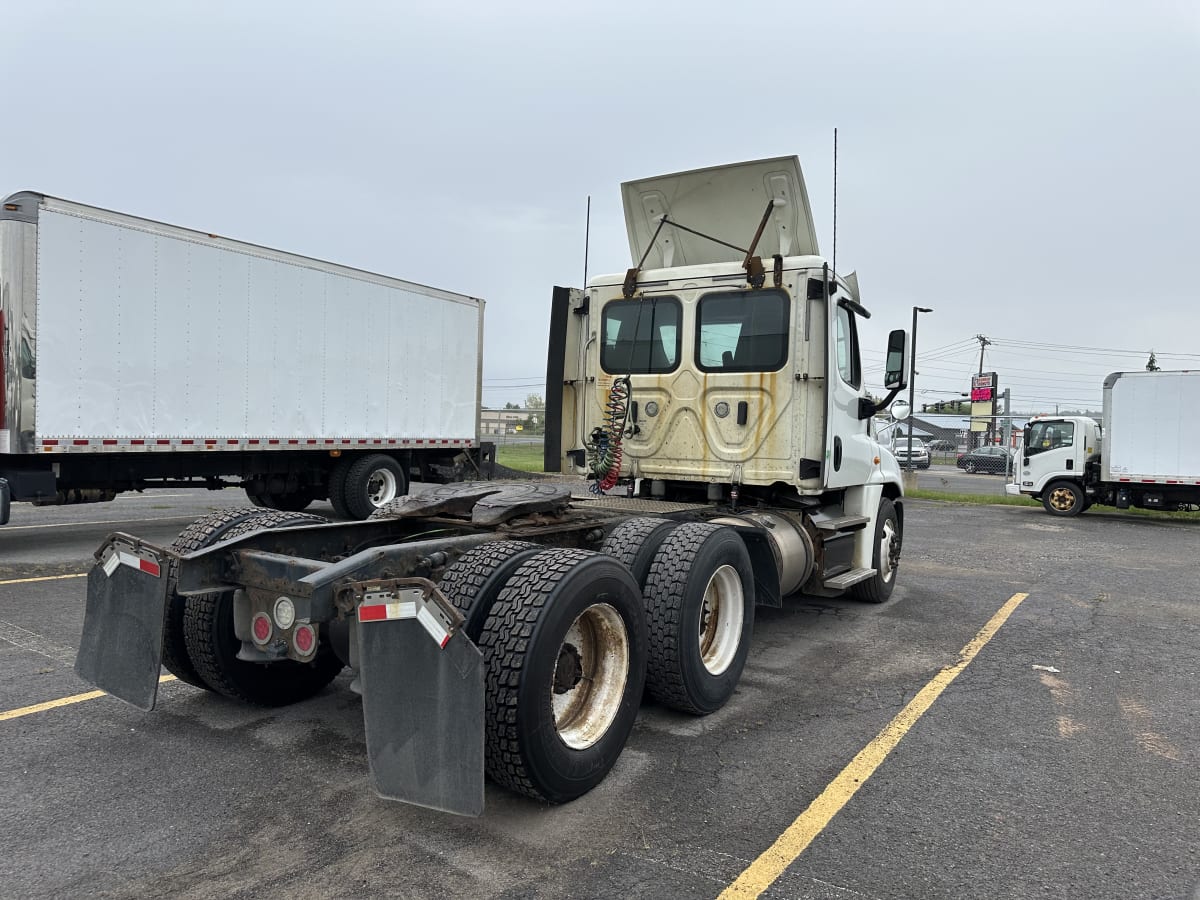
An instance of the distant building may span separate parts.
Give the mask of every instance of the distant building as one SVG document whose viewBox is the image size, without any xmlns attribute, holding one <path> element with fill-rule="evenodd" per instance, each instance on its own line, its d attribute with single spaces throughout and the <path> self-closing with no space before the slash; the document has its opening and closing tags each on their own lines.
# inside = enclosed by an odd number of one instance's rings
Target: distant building
<svg viewBox="0 0 1200 900">
<path fill-rule="evenodd" d="M 484 409 L 480 411 L 480 429 L 481 435 L 499 435 L 516 433 L 517 427 L 521 425 L 532 416 L 542 416 L 544 410 L 518 409 Z"/>
</svg>

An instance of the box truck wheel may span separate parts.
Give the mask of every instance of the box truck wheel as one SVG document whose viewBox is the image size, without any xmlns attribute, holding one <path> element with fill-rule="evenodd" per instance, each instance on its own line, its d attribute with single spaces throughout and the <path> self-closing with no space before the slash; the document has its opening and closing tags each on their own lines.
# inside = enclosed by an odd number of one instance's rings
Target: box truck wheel
<svg viewBox="0 0 1200 900">
<path fill-rule="evenodd" d="M 354 457 L 341 457 L 329 470 L 327 486 L 327 495 L 336 515 L 340 518 L 346 519 L 353 518 L 347 505 L 345 491 L 347 474 L 354 461 Z"/>
<path fill-rule="evenodd" d="M 851 587 L 850 592 L 854 599 L 871 603 L 882 603 L 890 597 L 894 588 L 900 557 L 902 538 L 898 519 L 893 502 L 885 497 L 880 503 L 876 519 L 872 558 L 872 565 L 875 570 L 874 576 Z"/>
<path fill-rule="evenodd" d="M 646 621 L 639 590 L 628 570 L 610 556 L 576 549 L 552 549 L 539 552 L 520 565 L 497 599 L 479 637 L 486 667 L 486 770 L 495 782 L 543 802 L 562 803 L 579 797 L 599 783 L 617 761 L 635 721 L 644 685 L 646 658 Z"/>
<path fill-rule="evenodd" d="M 747 657 L 753 624 L 755 589 L 750 557 L 743 541 L 734 529 L 714 524 L 692 522 L 680 525 L 665 538 L 652 561 L 644 589 L 650 644 L 646 686 L 651 696 L 671 708 L 702 715 L 716 711 L 729 699 L 737 685 Z"/>
<path fill-rule="evenodd" d="M 180 680 L 204 689 L 210 689 L 192 663 L 186 647 L 184 635 L 184 620 L 185 598 L 172 589 L 166 610 L 163 641 L 163 666 Z M 261 514 L 261 510 L 250 508 L 235 508 L 213 513 L 198 519 L 182 531 L 172 543 L 170 549 L 180 553 L 190 553 L 221 541 L 232 528 L 247 520 Z M 169 577 L 174 584 L 178 566 L 173 560 L 169 567 Z"/>
<path fill-rule="evenodd" d="M 195 669 L 209 689 L 228 697 L 261 706 L 281 706 L 307 699 L 325 687 L 344 667 L 332 650 L 326 634 L 321 634 L 321 642 L 314 661 L 309 664 L 287 659 L 265 665 L 237 659 L 241 644 L 234 631 L 233 614 L 234 590 L 187 596 L 184 611 L 184 636 L 188 654 Z M 226 531 L 221 539 L 228 540 L 265 528 L 281 528 L 312 523 L 324 523 L 329 520 L 316 514 L 256 511 Z"/>
<path fill-rule="evenodd" d="M 543 549 L 540 545 L 522 541 L 497 541 L 482 545 L 466 553 L 443 574 L 438 587 L 463 615 L 466 620 L 464 630 L 469 638 L 477 644 L 485 622 L 498 595 L 514 572 L 523 562 Z"/>
<path fill-rule="evenodd" d="M 347 470 L 343 487 L 344 502 L 351 518 L 366 519 L 375 511 L 398 497 L 405 495 L 408 489 L 408 481 L 404 470 L 395 458 L 382 454 L 373 454 L 355 460 Z"/>
<path fill-rule="evenodd" d="M 1042 498 L 1044 507 L 1050 514 L 1060 516 L 1076 516 L 1085 509 L 1086 499 L 1082 487 L 1075 482 L 1067 481 L 1058 481 L 1050 484 L 1043 492 Z"/>
<path fill-rule="evenodd" d="M 600 550 L 616 558 L 628 567 L 639 585 L 644 587 L 651 563 L 662 541 L 678 526 L 679 522 L 653 517 L 637 517 L 622 522 L 607 536 Z"/>
</svg>

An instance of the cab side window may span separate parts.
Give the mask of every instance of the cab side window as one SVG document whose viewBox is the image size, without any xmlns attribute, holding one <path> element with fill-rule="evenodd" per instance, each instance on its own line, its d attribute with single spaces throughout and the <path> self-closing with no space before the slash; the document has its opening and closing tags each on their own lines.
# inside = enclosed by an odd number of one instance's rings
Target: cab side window
<svg viewBox="0 0 1200 900">
<path fill-rule="evenodd" d="M 854 388 L 861 387 L 861 367 L 856 327 L 853 315 L 848 309 L 840 305 L 836 309 L 836 351 L 839 374 L 846 384 Z"/>
</svg>

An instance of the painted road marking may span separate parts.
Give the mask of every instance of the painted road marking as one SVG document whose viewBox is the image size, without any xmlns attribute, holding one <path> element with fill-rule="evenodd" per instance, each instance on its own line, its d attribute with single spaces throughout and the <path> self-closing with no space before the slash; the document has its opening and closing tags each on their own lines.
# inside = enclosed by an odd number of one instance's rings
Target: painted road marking
<svg viewBox="0 0 1200 900">
<path fill-rule="evenodd" d="M 61 707 L 80 703 L 107 696 L 105 691 L 96 690 L 90 692 L 73 695 L 46 702 L 12 710 L 0 712 L 0 721 L 14 719 L 43 712 Z M 160 684 L 177 680 L 175 675 L 164 675 L 159 678 Z"/>
<path fill-rule="evenodd" d="M 735 881 L 720 894 L 718 900 L 732 900 L 736 898 L 756 898 L 771 886 L 813 841 L 882 763 L 904 736 L 948 686 L 967 666 L 1005 623 L 1028 594 L 1019 592 L 1008 600 L 961 651 L 956 664 L 944 668 L 926 685 L 842 771 L 774 843 L 741 873 Z"/>
<path fill-rule="evenodd" d="M 78 573 L 74 574 L 67 574 L 55 576 L 48 576 L 24 578 L 7 580 L 0 581 L 0 586 L 7 585 L 59 580 L 86 577 L 87 573 Z"/>
<path fill-rule="evenodd" d="M 52 523 L 35 525 L 13 526 L 4 526 L 5 532 L 62 527 L 73 527 L 98 525 L 121 524 L 132 522 L 172 521 L 190 521 L 197 517 L 189 515 L 179 515 L 175 516 L 155 517 L 120 518 L 113 520 L 100 520 L 77 522 Z"/>
<path fill-rule="evenodd" d="M 20 649 L 39 654 L 66 667 L 73 666 L 76 656 L 75 649 L 55 644 L 37 633 L 0 618 L 0 640 Z"/>
</svg>

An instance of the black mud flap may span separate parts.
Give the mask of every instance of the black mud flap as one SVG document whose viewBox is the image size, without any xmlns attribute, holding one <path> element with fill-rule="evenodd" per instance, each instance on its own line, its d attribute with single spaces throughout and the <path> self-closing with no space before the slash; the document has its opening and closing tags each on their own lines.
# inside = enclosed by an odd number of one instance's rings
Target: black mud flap
<svg viewBox="0 0 1200 900">
<path fill-rule="evenodd" d="M 88 574 L 86 607 L 82 638 L 74 669 L 82 679 L 140 709 L 151 710 L 155 704 L 161 665 L 164 622 L 168 590 L 167 566 L 164 552 L 123 535 L 113 535 L 97 554 L 98 562 Z"/>
<path fill-rule="evenodd" d="M 358 610 L 357 632 L 366 739 L 374 790 L 379 796 L 460 815 L 479 816 L 484 808 L 484 666 L 481 652 L 457 626 L 461 624 L 441 614 L 426 592 L 415 590 L 365 598 Z"/>
</svg>

